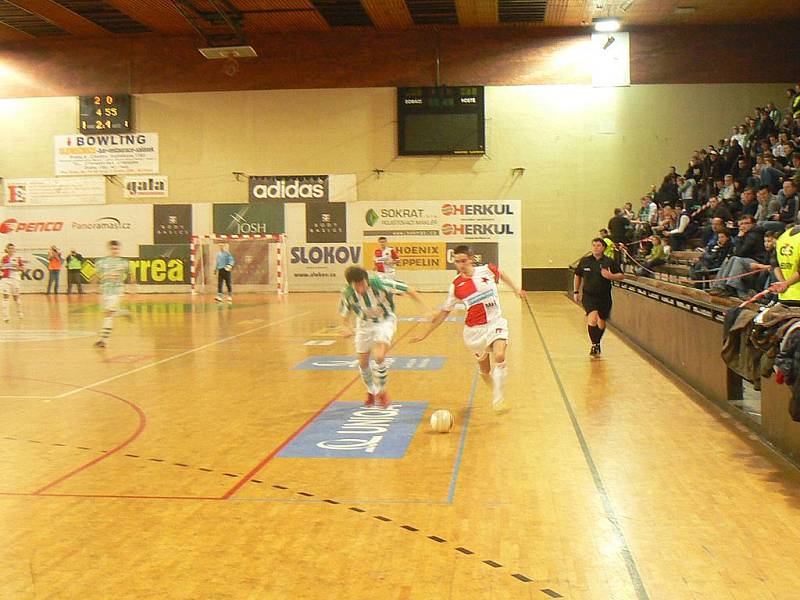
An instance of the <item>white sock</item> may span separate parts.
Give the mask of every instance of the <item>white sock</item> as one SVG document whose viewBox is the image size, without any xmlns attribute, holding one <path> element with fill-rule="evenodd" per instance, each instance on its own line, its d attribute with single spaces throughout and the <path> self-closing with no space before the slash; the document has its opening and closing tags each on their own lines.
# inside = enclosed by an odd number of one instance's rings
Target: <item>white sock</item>
<svg viewBox="0 0 800 600">
<path fill-rule="evenodd" d="M 507 373 L 506 362 L 494 364 L 495 365 L 492 371 L 494 403 L 500 402 L 503 398 L 505 381 L 507 377 Z"/>
<path fill-rule="evenodd" d="M 359 364 L 359 370 L 361 377 L 365 384 L 369 393 L 375 393 L 375 385 L 373 379 L 373 373 L 371 368 L 363 369 Z"/>
<path fill-rule="evenodd" d="M 15 300 L 17 311 L 18 316 L 22 316 L 22 304 L 20 298 L 16 298 Z"/>
<path fill-rule="evenodd" d="M 388 379 L 388 365 L 384 362 L 385 363 L 376 364 L 375 370 L 375 374 L 377 381 L 378 388 L 382 391 L 385 387 Z"/>
</svg>

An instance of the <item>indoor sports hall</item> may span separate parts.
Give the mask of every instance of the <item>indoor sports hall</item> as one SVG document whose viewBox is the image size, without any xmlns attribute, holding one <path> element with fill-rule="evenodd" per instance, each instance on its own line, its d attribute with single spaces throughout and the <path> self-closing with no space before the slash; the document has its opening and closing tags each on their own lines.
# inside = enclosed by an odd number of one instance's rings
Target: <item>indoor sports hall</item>
<svg viewBox="0 0 800 600">
<path fill-rule="evenodd" d="M 0 538 L 0 599 L 379 599 L 791 600 L 800 590 L 800 349 L 800 7 L 790 2 L 611 0 L 95 0 L 0 0 Z"/>
</svg>

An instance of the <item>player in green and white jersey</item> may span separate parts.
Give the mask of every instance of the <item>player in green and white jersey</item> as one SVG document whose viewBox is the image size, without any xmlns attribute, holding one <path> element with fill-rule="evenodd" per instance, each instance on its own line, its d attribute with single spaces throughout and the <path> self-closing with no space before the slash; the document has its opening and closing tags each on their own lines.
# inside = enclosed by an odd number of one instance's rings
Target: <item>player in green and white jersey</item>
<svg viewBox="0 0 800 600">
<path fill-rule="evenodd" d="M 343 337 L 355 336 L 355 349 L 358 356 L 360 374 L 368 390 L 366 406 L 374 405 L 376 397 L 383 407 L 390 405 L 386 388 L 388 369 L 385 359 L 397 327 L 397 319 L 395 313 L 394 295 L 407 294 L 419 304 L 426 314 L 429 312 L 419 293 L 407 284 L 388 279 L 369 276 L 365 269 L 353 265 L 346 270 L 345 277 L 347 284 L 341 293 L 339 312 L 342 320 Z M 350 314 L 356 315 L 355 331 L 350 323 Z M 373 373 L 370 361 L 373 357 L 376 365 Z"/>
<path fill-rule="evenodd" d="M 113 327 L 113 319 L 120 310 L 120 303 L 121 297 L 125 292 L 125 282 L 129 274 L 129 265 L 128 260 L 120 256 L 121 244 L 117 241 L 112 241 L 108 243 L 109 255 L 98 260 L 95 265 L 102 299 L 101 307 L 105 314 L 103 325 L 100 335 L 100 339 L 95 343 L 95 347 L 106 348 L 106 341 L 110 335 Z"/>
</svg>

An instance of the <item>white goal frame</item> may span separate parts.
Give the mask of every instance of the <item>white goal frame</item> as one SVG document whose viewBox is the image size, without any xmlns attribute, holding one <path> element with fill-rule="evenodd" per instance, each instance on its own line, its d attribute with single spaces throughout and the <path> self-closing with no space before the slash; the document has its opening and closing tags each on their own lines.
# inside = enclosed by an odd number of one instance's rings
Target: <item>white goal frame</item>
<svg viewBox="0 0 800 600">
<path fill-rule="evenodd" d="M 228 241 L 266 240 L 276 243 L 277 263 L 276 282 L 278 295 L 288 294 L 288 279 L 284 263 L 287 247 L 287 239 L 285 234 L 243 234 L 239 235 L 214 234 L 210 235 L 192 235 L 191 240 L 190 265 L 191 294 L 198 294 L 197 287 L 197 270 L 198 262 L 197 253 L 202 242 L 224 243 Z"/>
</svg>

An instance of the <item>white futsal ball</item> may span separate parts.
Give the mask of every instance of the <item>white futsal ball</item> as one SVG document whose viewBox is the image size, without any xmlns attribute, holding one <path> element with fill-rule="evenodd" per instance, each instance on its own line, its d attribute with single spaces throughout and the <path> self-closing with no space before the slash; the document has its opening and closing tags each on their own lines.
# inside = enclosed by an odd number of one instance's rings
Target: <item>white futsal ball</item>
<svg viewBox="0 0 800 600">
<path fill-rule="evenodd" d="M 434 412 L 431 416 L 430 421 L 430 425 L 433 431 L 441 433 L 447 433 L 452 429 L 454 422 L 453 415 L 447 410 L 441 409 Z"/>
</svg>

